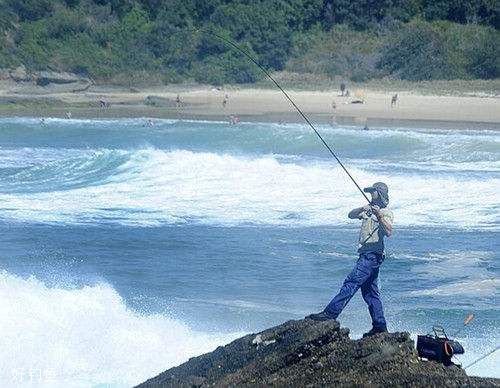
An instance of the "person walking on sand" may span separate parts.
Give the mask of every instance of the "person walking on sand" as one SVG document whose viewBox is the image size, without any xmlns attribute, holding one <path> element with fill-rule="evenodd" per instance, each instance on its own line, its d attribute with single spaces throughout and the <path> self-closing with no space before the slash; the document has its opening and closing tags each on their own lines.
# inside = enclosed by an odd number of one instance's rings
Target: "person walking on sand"
<svg viewBox="0 0 500 388">
<path fill-rule="evenodd" d="M 228 102 L 229 97 L 228 94 L 225 94 L 224 98 L 222 102 L 222 107 L 225 108 Z"/>
<path fill-rule="evenodd" d="M 177 94 L 176 99 L 176 106 L 178 109 L 181 105 L 181 99 L 179 94 Z"/>
<path fill-rule="evenodd" d="M 391 97 L 391 108 L 397 105 L 398 101 L 398 95 L 397 93 L 395 94 Z"/>
<path fill-rule="evenodd" d="M 372 329 L 362 337 L 372 336 L 378 333 L 388 332 L 382 304 L 378 287 L 378 276 L 380 267 L 385 258 L 384 251 L 384 238 L 392 235 L 393 213 L 387 207 L 389 202 L 388 187 L 384 182 L 376 182 L 370 187 L 366 187 L 363 191 L 371 194 L 370 204 L 350 211 L 348 215 L 349 219 L 358 219 L 362 220 L 358 248 L 359 258 L 354 268 L 345 280 L 339 292 L 321 312 L 307 316 L 306 318 L 318 321 L 336 319 L 360 287 L 362 296 L 367 305 L 372 321 Z"/>
</svg>

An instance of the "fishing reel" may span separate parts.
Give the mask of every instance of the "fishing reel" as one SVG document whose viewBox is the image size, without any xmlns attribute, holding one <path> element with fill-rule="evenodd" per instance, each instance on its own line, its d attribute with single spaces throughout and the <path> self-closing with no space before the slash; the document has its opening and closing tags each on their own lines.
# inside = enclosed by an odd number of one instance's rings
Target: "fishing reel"
<svg viewBox="0 0 500 388">
<path fill-rule="evenodd" d="M 417 338 L 417 347 L 418 357 L 425 358 L 428 360 L 434 360 L 448 366 L 452 364 L 451 359 L 454 355 L 464 354 L 465 351 L 463 347 L 458 341 L 448 338 L 448 337 L 443 327 L 437 325 L 432 327 L 433 332 L 425 335 L 419 335 Z"/>
</svg>

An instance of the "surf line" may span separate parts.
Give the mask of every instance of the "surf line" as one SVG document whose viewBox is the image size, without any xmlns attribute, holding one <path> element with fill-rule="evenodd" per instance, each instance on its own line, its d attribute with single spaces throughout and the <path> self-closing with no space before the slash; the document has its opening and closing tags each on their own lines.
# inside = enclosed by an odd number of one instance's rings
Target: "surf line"
<svg viewBox="0 0 500 388">
<path fill-rule="evenodd" d="M 336 154 L 333 149 L 324 139 L 309 119 L 295 103 L 288 94 L 271 75 L 264 67 L 247 52 L 242 48 L 232 41 L 214 32 L 210 32 L 210 34 L 226 43 L 244 55 L 262 71 L 274 84 L 284 95 L 286 98 L 297 111 L 314 132 L 324 146 L 335 159 L 369 204 L 372 203 L 362 189 L 340 159 Z"/>
</svg>

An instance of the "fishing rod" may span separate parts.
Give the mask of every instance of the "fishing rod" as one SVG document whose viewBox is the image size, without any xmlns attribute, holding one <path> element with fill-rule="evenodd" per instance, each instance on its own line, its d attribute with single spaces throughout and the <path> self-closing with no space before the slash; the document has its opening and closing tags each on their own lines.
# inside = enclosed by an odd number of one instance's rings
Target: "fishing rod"
<svg viewBox="0 0 500 388">
<path fill-rule="evenodd" d="M 314 132 L 317 136 L 324 146 L 335 159 L 357 188 L 369 204 L 372 202 L 370 200 L 359 185 L 333 150 L 324 139 L 309 119 L 296 104 L 288 94 L 271 75 L 265 68 L 246 51 L 234 42 L 214 32 L 210 32 L 210 34 L 216 37 L 237 50 L 244 55 L 262 71 L 274 84 L 284 95 L 286 98 L 302 117 Z"/>
</svg>

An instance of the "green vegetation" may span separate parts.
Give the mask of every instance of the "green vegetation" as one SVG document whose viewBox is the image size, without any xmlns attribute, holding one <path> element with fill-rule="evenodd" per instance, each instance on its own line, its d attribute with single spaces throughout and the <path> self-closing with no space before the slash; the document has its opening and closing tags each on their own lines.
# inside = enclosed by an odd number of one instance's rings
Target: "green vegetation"
<svg viewBox="0 0 500 388">
<path fill-rule="evenodd" d="M 209 0 L 0 0 L 0 67 L 14 67 L 22 65 L 31 70 L 70 71 L 104 81 L 146 83 L 194 81 L 216 84 L 231 83 L 254 83 L 263 76 L 246 58 L 213 36 L 213 32 L 234 40 L 270 70 L 309 73 L 328 78 L 340 77 L 359 82 L 384 78 L 408 80 L 461 79 L 490 79 L 500 77 L 500 42 L 498 0 L 384 0 L 375 2 L 370 0 Z"/>
</svg>

